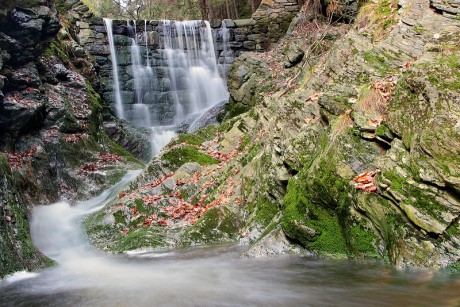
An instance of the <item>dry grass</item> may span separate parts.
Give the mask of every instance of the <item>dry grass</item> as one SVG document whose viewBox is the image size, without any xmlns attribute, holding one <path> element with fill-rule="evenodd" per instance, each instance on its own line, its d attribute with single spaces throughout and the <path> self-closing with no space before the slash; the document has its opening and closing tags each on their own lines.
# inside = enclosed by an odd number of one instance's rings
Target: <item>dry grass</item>
<svg viewBox="0 0 460 307">
<path fill-rule="evenodd" d="M 336 140 L 340 136 L 346 133 L 348 129 L 349 128 L 353 126 L 353 121 L 350 116 L 350 112 L 347 111 L 346 113 L 338 116 L 338 117 L 332 125 L 331 127 L 330 140 L 332 142 Z"/>
<path fill-rule="evenodd" d="M 382 116 L 380 115 L 386 115 L 388 111 L 387 109 L 388 105 L 388 100 L 385 99 L 380 92 L 373 89 L 369 90 L 371 91 L 366 91 L 365 95 L 362 95 L 358 101 L 357 106 L 356 104 L 355 110 L 370 114 Z"/>
</svg>

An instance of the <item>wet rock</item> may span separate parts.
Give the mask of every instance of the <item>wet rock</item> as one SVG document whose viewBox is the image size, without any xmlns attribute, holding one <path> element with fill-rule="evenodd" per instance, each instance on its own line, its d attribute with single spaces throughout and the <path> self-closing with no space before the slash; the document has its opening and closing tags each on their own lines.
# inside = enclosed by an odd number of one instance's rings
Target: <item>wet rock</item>
<svg viewBox="0 0 460 307">
<path fill-rule="evenodd" d="M 178 168 L 174 174 L 174 179 L 176 180 L 180 180 L 184 181 L 190 177 L 197 171 L 201 169 L 201 167 L 199 163 L 193 162 L 190 162 L 183 164 L 179 169 Z"/>
<path fill-rule="evenodd" d="M 68 71 L 66 67 L 62 64 L 58 63 L 60 64 L 56 64 L 53 66 L 53 70 L 56 78 L 62 81 L 67 81 L 68 79 Z"/>
<path fill-rule="evenodd" d="M 0 105 L 0 109 L 1 113 L 0 118 L 0 123 L 2 127 L 0 132 L 4 133 L 7 131 L 12 134 L 18 135 L 32 129 L 36 129 L 41 127 L 45 114 L 45 110 L 44 101 L 37 91 L 30 92 L 32 93 L 12 92 L 7 93 Z"/>
<path fill-rule="evenodd" d="M 257 90 L 257 82 L 264 79 L 267 74 L 266 67 L 268 65 L 259 59 L 253 57 L 249 54 L 245 54 L 239 57 L 229 72 L 228 83 L 229 91 L 232 99 L 236 102 L 248 106 L 253 105 L 252 97 Z"/>
<path fill-rule="evenodd" d="M 243 253 L 242 257 L 252 258 L 269 257 L 290 254 L 298 254 L 301 252 L 301 248 L 297 245 L 293 244 L 289 241 L 280 227 L 276 227 L 275 229 L 251 246 L 248 250 Z"/>
<path fill-rule="evenodd" d="M 240 19 L 236 20 L 233 20 L 233 21 L 237 28 L 238 27 L 245 27 L 252 26 L 256 25 L 256 21 L 253 19 Z"/>
<path fill-rule="evenodd" d="M 38 87 L 41 83 L 37 68 L 33 62 L 29 62 L 29 63 L 23 66 L 12 69 L 4 69 L 3 72 L 8 80 L 8 83 L 11 88 L 23 89 L 26 87 Z"/>
<path fill-rule="evenodd" d="M 112 117 L 110 121 L 105 121 L 103 127 L 108 136 L 116 142 L 127 151 L 132 152 L 135 156 L 141 160 L 146 161 L 151 157 L 151 151 L 149 139 L 149 132 L 136 129 L 124 122 Z"/>
<path fill-rule="evenodd" d="M 210 25 L 213 28 L 220 28 L 222 24 L 222 21 L 218 19 L 211 19 L 210 21 L 209 19 Z"/>
</svg>

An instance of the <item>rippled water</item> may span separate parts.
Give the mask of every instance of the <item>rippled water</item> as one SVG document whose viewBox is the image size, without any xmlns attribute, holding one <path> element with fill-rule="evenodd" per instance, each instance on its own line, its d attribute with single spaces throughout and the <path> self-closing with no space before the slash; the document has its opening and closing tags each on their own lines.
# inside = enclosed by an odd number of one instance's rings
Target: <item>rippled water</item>
<svg viewBox="0 0 460 307">
<path fill-rule="evenodd" d="M 118 186 L 99 197 L 74 207 L 62 203 L 36 208 L 33 213 L 32 234 L 35 243 L 43 252 L 58 262 L 56 266 L 37 273 L 17 275 L 5 280 L 0 288 L 0 306 L 7 306 L 309 306 L 460 306 L 460 277 L 424 271 L 398 271 L 386 266 L 370 262 L 328 261 L 312 258 L 293 256 L 265 259 L 240 259 L 239 256 L 245 247 L 234 245 L 194 248 L 156 252 L 152 251 L 139 251 L 123 255 L 107 255 L 94 249 L 87 241 L 80 223 L 84 215 L 101 207 L 110 196 L 117 192 Z"/>
</svg>

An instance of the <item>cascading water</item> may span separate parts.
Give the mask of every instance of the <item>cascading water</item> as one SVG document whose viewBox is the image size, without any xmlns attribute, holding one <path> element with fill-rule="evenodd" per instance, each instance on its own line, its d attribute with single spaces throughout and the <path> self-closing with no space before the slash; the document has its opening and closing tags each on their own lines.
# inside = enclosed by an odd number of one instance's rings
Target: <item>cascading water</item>
<svg viewBox="0 0 460 307">
<path fill-rule="evenodd" d="M 112 79 L 113 79 L 112 83 L 113 87 L 115 104 L 115 108 L 116 114 L 119 118 L 124 119 L 124 108 L 121 96 L 120 86 L 119 79 L 119 73 L 118 68 L 116 51 L 113 37 L 113 33 L 112 20 L 107 18 L 103 19 L 107 29 L 107 34 L 110 50 L 111 59 L 112 65 Z"/>
<path fill-rule="evenodd" d="M 111 54 L 114 98 L 117 116 L 128 121 L 136 126 L 150 128 L 152 132 L 152 153 L 156 154 L 174 136 L 178 126 L 185 127 L 189 133 L 200 127 L 200 122 L 207 117 L 202 115 L 216 105 L 227 101 L 229 95 L 224 80 L 219 73 L 212 32 L 209 22 L 205 21 L 162 21 L 156 29 L 159 37 L 157 42 L 152 42 L 151 29 L 148 23 L 144 20 L 144 29 L 139 30 L 136 23 L 128 24 L 130 36 L 130 68 L 125 74 L 133 77 L 123 88 L 131 88 L 133 97 L 124 102 L 120 93 L 119 74 L 119 68 L 117 62 L 117 52 L 114 41 L 111 20 L 106 20 L 107 31 Z"/>
<path fill-rule="evenodd" d="M 220 76 L 218 71 L 214 45 L 211 28 L 208 21 L 162 21 L 162 25 L 164 30 L 163 41 L 163 47 L 168 59 L 168 74 L 171 81 L 171 87 L 176 108 L 176 112 L 173 123 L 177 124 L 185 120 L 187 116 L 195 115 L 195 120 L 192 124 L 198 119 L 203 112 L 218 103 L 228 99 L 228 92 L 224 81 Z"/>
<path fill-rule="evenodd" d="M 221 74 L 225 79 L 228 74 L 228 72 L 235 59 L 235 56 L 233 50 L 231 50 L 230 45 L 230 36 L 231 34 L 229 29 L 227 26 L 227 20 L 223 20 L 220 31 L 221 32 L 222 42 L 222 52 L 220 58 L 219 56 L 219 61 L 218 66 Z"/>
<path fill-rule="evenodd" d="M 147 63 L 147 65 L 143 65 L 141 55 L 140 48 L 135 38 L 131 38 L 131 45 L 130 49 L 131 53 L 132 68 L 134 88 L 135 102 L 132 107 L 132 110 L 130 114 L 127 118 L 128 121 L 138 126 L 150 128 L 153 124 L 151 120 L 149 105 L 143 102 L 145 93 L 153 91 L 155 87 L 153 83 L 155 79 L 154 73 L 151 66 Z"/>
</svg>

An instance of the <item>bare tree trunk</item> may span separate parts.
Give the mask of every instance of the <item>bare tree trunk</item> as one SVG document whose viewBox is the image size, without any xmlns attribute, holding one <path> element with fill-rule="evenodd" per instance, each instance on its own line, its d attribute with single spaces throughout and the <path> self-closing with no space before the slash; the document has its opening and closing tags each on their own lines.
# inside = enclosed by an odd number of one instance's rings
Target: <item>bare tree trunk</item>
<svg viewBox="0 0 460 307">
<path fill-rule="evenodd" d="M 148 2 L 148 19 L 151 20 L 152 18 L 152 0 L 147 0 Z"/>
<path fill-rule="evenodd" d="M 233 19 L 237 19 L 239 18 L 238 16 L 238 12 L 236 2 L 236 0 L 232 0 L 233 2 L 234 14 L 235 14 Z"/>
<path fill-rule="evenodd" d="M 231 18 L 231 15 L 229 1 L 231 0 L 225 0 L 226 14 L 226 18 Z"/>
<path fill-rule="evenodd" d="M 202 20 L 208 20 L 208 16 L 209 12 L 206 0 L 200 0 L 200 10 L 202 18 Z"/>
</svg>

